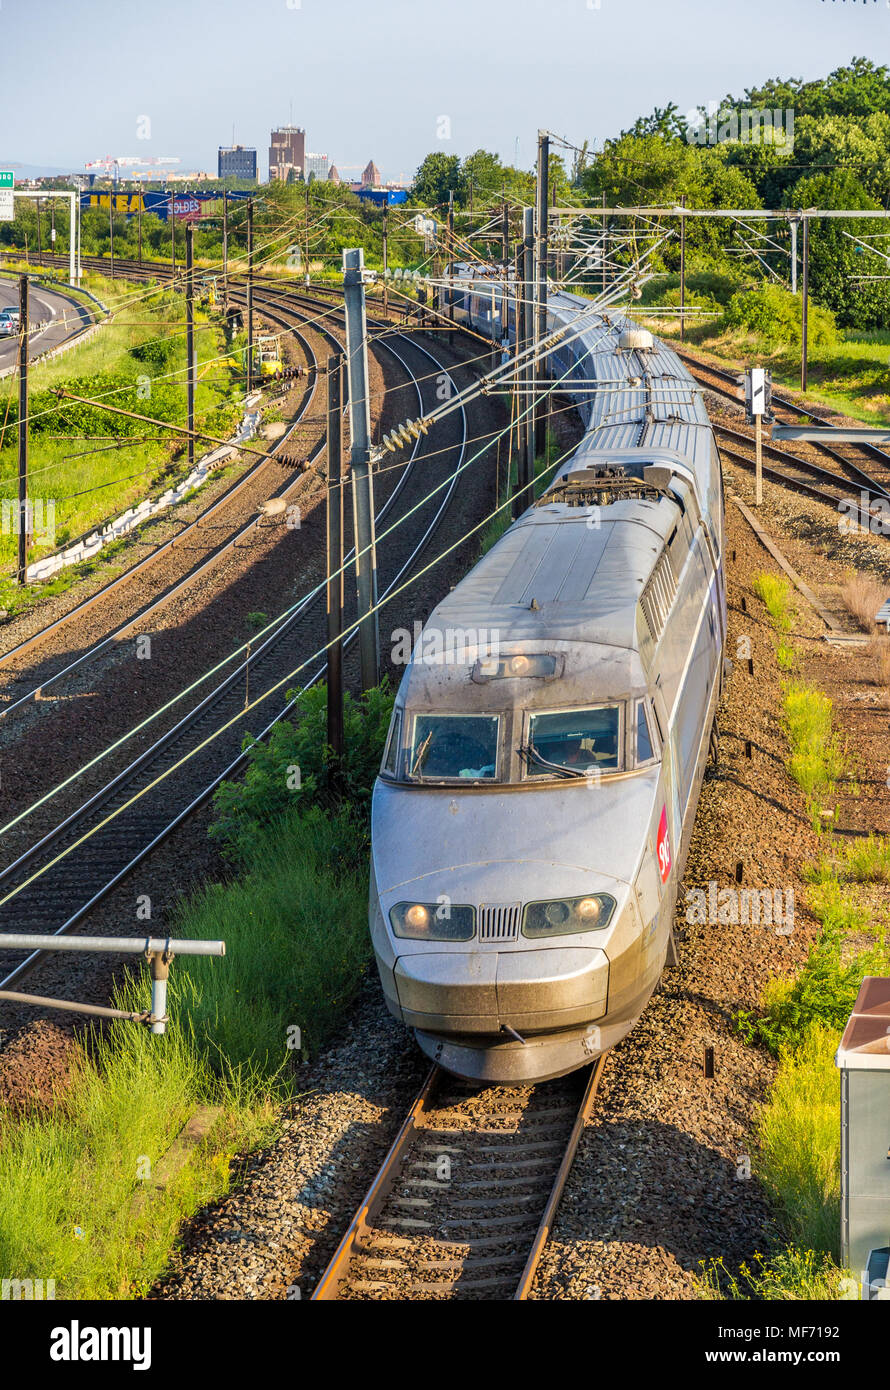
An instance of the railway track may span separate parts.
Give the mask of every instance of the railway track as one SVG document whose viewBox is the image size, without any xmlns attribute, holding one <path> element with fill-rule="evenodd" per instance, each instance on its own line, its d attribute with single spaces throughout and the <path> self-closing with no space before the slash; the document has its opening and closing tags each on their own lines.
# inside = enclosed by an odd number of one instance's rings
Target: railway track
<svg viewBox="0 0 890 1390">
<path fill-rule="evenodd" d="M 42 680 L 39 685 L 0 710 L 0 717 L 26 702 L 60 678 L 72 672 L 173 599 L 227 553 L 260 522 L 256 514 L 240 524 L 232 523 L 228 537 L 213 542 L 210 531 L 218 529 L 217 517 L 234 503 L 288 495 L 302 478 L 302 470 L 271 487 L 266 479 L 278 463 L 277 458 L 300 430 L 317 394 L 318 360 L 309 343 L 282 314 L 275 320 L 301 339 L 310 376 L 296 415 L 281 438 L 269 451 L 269 457 L 257 461 L 191 522 L 50 624 L 0 655 L 0 671 L 12 666 L 64 628 L 81 620 L 88 612 L 115 595 L 115 610 L 120 607 L 120 591 L 138 582 L 140 589 L 153 581 L 152 571 L 178 547 L 181 551 L 185 542 L 192 556 L 203 549 L 186 572 L 168 586 L 161 581 L 160 592 L 145 603 L 79 659 Z M 317 459 L 320 451 L 317 438 L 306 461 L 307 467 Z"/>
<path fill-rule="evenodd" d="M 843 501 L 850 501 L 850 473 L 860 493 L 867 496 L 869 506 L 890 501 L 890 494 L 852 464 L 844 459 L 848 472 L 844 474 L 835 473 L 798 454 L 763 441 L 761 446 L 764 458 L 774 460 L 780 467 L 763 466 L 763 475 L 769 480 L 835 507 Z M 752 436 L 714 422 L 713 427 L 719 443 L 721 455 L 751 472 L 755 470 L 755 442 Z"/>
<path fill-rule="evenodd" d="M 325 673 L 324 657 L 307 660 L 324 649 L 326 634 L 323 587 L 319 586 L 210 692 L 107 782 L 94 788 L 80 806 L 0 871 L 0 929 L 60 934 L 69 931 L 139 863 L 209 797 L 222 780 L 243 766 L 242 738 L 246 732 L 260 738 L 291 708 L 285 694 L 289 684 L 310 685 Z M 411 573 L 447 513 L 457 487 L 468 438 L 467 418 L 462 409 L 417 443 L 397 483 L 377 515 L 378 526 L 416 508 L 411 527 L 394 529 L 380 558 L 380 599 L 386 599 Z M 422 411 L 432 409 L 437 371 L 450 376 L 449 369 L 425 348 L 406 340 L 403 349 Z M 5 952 L 0 960 L 0 987 L 10 988 L 33 972 L 43 955 Z M 255 714 L 244 707 L 262 691 L 274 691 Z M 347 586 L 347 624 L 354 619 L 354 597 Z M 443 487 L 434 497 L 428 496 L 438 483 Z M 290 679 L 302 665 L 298 683 Z"/>
<path fill-rule="evenodd" d="M 324 453 L 324 435 L 320 416 L 307 426 L 304 422 L 317 397 L 318 358 L 307 337 L 294 324 L 305 326 L 307 310 L 298 304 L 282 304 L 281 294 L 256 289 L 254 296 L 255 307 L 271 322 L 293 334 L 301 343 L 310 375 L 297 414 L 284 435 L 269 451 L 269 456 L 253 465 L 193 521 L 53 622 L 0 655 L 0 672 L 14 667 L 62 629 L 76 624 L 90 611 L 113 598 L 112 616 L 116 620 L 123 598 L 122 590 L 155 586 L 157 592 L 85 652 L 39 680 L 0 708 L 0 718 L 36 699 L 87 664 L 136 627 L 161 610 L 246 540 L 263 521 L 252 502 L 289 497 L 303 485 L 304 476 L 318 465 Z M 188 554 L 192 562 L 172 583 L 165 582 L 164 565 L 174 550 Z M 413 379 L 404 357 L 389 340 L 378 345 L 403 371 L 409 386 Z M 214 540 L 223 512 L 236 506 L 243 519 L 245 506 L 249 509 L 247 519 L 229 521 L 225 538 Z M 343 345 L 332 329 L 313 324 L 312 329 L 331 351 L 342 351 Z M 295 471 L 279 458 L 297 437 L 304 465 Z M 233 290 L 235 302 L 245 299 L 243 292 Z"/>
<path fill-rule="evenodd" d="M 531 1289 L 539 1260 L 551 1232 L 559 1202 L 582 1132 L 593 1107 L 606 1060 L 605 1054 L 588 1069 L 536 1086 L 477 1090 L 434 1065 L 313 1295 L 313 1301 L 415 1299 L 526 1300 Z"/>
<path fill-rule="evenodd" d="M 779 452 L 782 457 L 807 464 L 809 451 L 831 461 L 840 472 L 835 474 L 837 479 L 854 482 L 876 496 L 890 497 L 890 455 L 876 445 L 867 443 L 836 445 L 827 439 L 793 449 L 785 446 Z M 739 400 L 736 374 L 704 362 L 673 344 L 673 348 L 695 379 L 714 393 L 738 405 Z M 825 428 L 828 435 L 832 427 L 826 415 L 832 413 L 826 408 L 825 416 L 773 391 L 772 406 L 784 423 L 799 423 L 801 416 Z M 866 458 L 873 460 L 879 465 L 879 477 L 861 467 Z"/>
</svg>

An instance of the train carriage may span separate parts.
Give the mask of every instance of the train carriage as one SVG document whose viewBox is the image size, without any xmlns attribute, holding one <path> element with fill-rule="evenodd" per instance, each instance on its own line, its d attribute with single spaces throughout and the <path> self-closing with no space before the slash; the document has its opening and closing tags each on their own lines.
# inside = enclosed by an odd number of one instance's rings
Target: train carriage
<svg viewBox="0 0 890 1390">
<path fill-rule="evenodd" d="M 617 313 L 601 314 L 575 295 L 552 296 L 548 327 L 566 329 L 546 368 L 576 400 L 587 430 L 580 445 L 544 493 L 429 616 L 401 683 L 373 803 L 370 928 L 388 1008 L 414 1030 L 421 1048 L 448 1070 L 482 1083 L 540 1081 L 585 1064 L 625 1036 L 638 1018 L 663 970 L 722 680 L 725 630 L 722 497 L 719 458 L 701 397 L 676 355 Z M 491 300 L 486 291 L 462 296 L 457 315 L 489 333 Z"/>
</svg>

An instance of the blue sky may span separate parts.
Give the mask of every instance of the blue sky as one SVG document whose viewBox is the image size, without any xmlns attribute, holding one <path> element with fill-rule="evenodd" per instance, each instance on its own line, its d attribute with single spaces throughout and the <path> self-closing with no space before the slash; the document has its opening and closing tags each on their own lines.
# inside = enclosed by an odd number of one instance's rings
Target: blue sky
<svg viewBox="0 0 890 1390">
<path fill-rule="evenodd" d="M 890 61 L 890 2 L 854 0 L 598 0 L 521 0 L 139 0 L 0 0 L 0 52 L 4 82 L 0 123 L 0 161 L 77 169 L 101 155 L 179 155 L 184 169 L 215 169 L 217 145 L 232 140 L 257 145 L 264 178 L 269 129 L 290 119 L 306 128 L 310 150 L 328 152 L 348 178 L 372 156 L 387 178 L 409 176 L 432 148 L 463 155 L 480 146 L 497 151 L 505 161 L 531 165 L 537 127 L 598 143 L 657 105 L 674 100 L 682 111 L 757 83 L 769 75 L 817 77 L 861 54 L 881 63 Z M 139 117 L 150 117 L 151 139 L 137 138 Z M 451 139 L 441 139 L 442 116 L 450 121 Z"/>
</svg>

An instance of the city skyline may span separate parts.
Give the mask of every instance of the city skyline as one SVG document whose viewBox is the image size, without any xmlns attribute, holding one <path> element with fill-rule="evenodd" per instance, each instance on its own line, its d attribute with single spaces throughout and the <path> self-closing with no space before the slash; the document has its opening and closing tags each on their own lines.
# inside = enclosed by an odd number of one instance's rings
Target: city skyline
<svg viewBox="0 0 890 1390">
<path fill-rule="evenodd" d="M 80 172 L 86 162 L 108 155 L 172 154 L 184 171 L 215 169 L 217 147 L 230 141 L 264 151 L 270 130 L 292 123 L 305 129 L 308 148 L 325 152 L 340 170 L 360 170 L 372 156 L 387 181 L 410 177 L 432 149 L 464 156 L 481 147 L 496 151 L 504 162 L 531 167 L 538 125 L 596 146 L 653 108 L 674 101 L 682 112 L 775 76 L 818 78 L 862 53 L 879 63 L 887 57 L 890 13 L 884 6 L 838 6 L 818 0 L 787 0 L 780 13 L 768 0 L 755 0 L 727 16 L 733 43 L 713 46 L 713 6 L 705 0 L 620 0 L 495 0 L 484 8 L 454 0 L 445 29 L 437 6 L 385 0 L 371 13 L 359 0 L 263 0 L 250 11 L 251 32 L 261 31 L 264 41 L 256 50 L 235 40 L 246 20 L 243 8 L 229 0 L 185 5 L 159 0 L 150 14 L 119 9 L 108 0 L 83 0 L 73 27 L 64 0 L 6 0 L 0 13 L 0 38 L 7 53 L 31 48 L 37 14 L 51 30 L 63 24 L 67 40 L 47 51 L 42 88 L 51 95 L 39 105 L 31 101 L 33 76 L 27 63 L 9 65 L 6 78 L 2 158 L 21 166 Z M 93 67 L 102 71 L 102 102 L 84 101 L 77 85 Z M 540 63 L 541 37 L 557 29 L 564 35 L 558 62 Z M 176 36 L 175 62 L 154 60 L 166 22 Z M 667 66 L 662 56 L 676 32 L 684 33 L 684 47 Z M 462 36 L 460 62 L 451 59 L 446 34 Z M 391 65 L 393 33 L 399 37 L 399 65 Z M 709 72 L 710 91 L 702 88 L 701 69 Z"/>
</svg>

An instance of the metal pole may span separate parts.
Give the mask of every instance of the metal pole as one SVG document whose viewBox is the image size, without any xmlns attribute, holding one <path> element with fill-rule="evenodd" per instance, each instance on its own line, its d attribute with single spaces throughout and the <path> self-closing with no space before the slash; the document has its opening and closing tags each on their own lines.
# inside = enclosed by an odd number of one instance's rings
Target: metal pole
<svg viewBox="0 0 890 1390">
<path fill-rule="evenodd" d="M 223 306 L 227 306 L 228 298 L 228 191 L 224 189 L 223 203 L 223 249 L 222 266 L 223 288 Z"/>
<path fill-rule="evenodd" d="M 69 280 L 72 284 L 77 282 L 77 212 L 79 208 L 79 195 L 73 193 L 70 197 L 69 233 Z M 77 209 L 75 200 L 77 200 Z"/>
<path fill-rule="evenodd" d="M 755 505 L 762 506 L 763 496 L 762 455 L 762 414 L 757 414 L 755 418 Z"/>
<path fill-rule="evenodd" d="M 370 689 L 379 683 L 379 636 L 377 612 L 377 575 L 373 488 L 370 466 L 370 414 L 368 392 L 367 338 L 362 248 L 343 250 L 345 311 L 346 315 L 349 407 L 357 587 L 362 690 Z"/>
<path fill-rule="evenodd" d="M 187 424 L 188 428 L 187 459 L 190 470 L 195 464 L 195 360 L 194 315 L 193 225 L 190 221 L 186 227 L 186 341 L 187 363 Z"/>
<path fill-rule="evenodd" d="M 535 243 L 536 259 L 536 277 L 534 341 L 537 346 L 547 335 L 547 272 L 548 250 L 548 223 L 549 137 L 540 131 L 538 137 L 537 194 L 537 238 Z M 543 454 L 546 444 L 546 403 L 540 399 L 535 408 L 535 453 Z M 543 377 L 545 369 L 544 361 L 536 361 L 534 371 L 539 377 Z"/>
<path fill-rule="evenodd" d="M 681 215 L 680 222 L 680 338 L 681 342 L 685 340 L 685 312 L 686 290 L 686 217 Z M 686 208 L 686 197 L 684 193 L 681 197 L 681 207 Z"/>
<path fill-rule="evenodd" d="M 535 415 L 533 405 L 533 383 L 536 376 L 541 370 L 541 363 L 527 358 L 521 372 L 521 378 L 524 389 L 520 392 L 519 409 L 525 412 L 524 449 L 519 462 L 519 480 L 518 514 L 532 503 L 535 471 L 536 447 Z M 533 300 L 535 244 L 535 213 L 533 208 L 525 208 L 524 213 L 523 269 L 523 287 L 522 300 L 524 315 L 522 349 L 526 350 L 532 345 L 535 335 L 535 305 Z"/>
<path fill-rule="evenodd" d="M 809 267 L 809 217 L 803 216 L 802 258 L 802 332 L 801 355 L 801 389 L 804 393 L 807 389 L 808 325 Z"/>
<path fill-rule="evenodd" d="M 798 290 L 798 252 L 797 248 L 798 238 L 798 222 L 797 218 L 792 218 L 790 222 L 791 248 L 791 292 L 796 295 Z"/>
<path fill-rule="evenodd" d="M 18 434 L 18 583 L 25 584 L 27 564 L 27 521 L 28 427 L 28 373 L 29 317 L 28 282 L 27 274 L 21 274 L 19 282 L 20 311 Z"/>
<path fill-rule="evenodd" d="M 175 269 L 176 265 L 175 246 L 175 191 L 171 191 L 170 204 L 171 236 L 171 287 L 175 289 Z"/>
<path fill-rule="evenodd" d="M 601 256 L 601 293 L 605 297 L 606 289 L 606 256 L 607 236 L 606 237 L 607 228 L 605 210 L 602 215 L 601 224 L 602 235 Z M 602 195 L 602 206 L 604 210 L 606 206 L 606 195 L 605 190 Z"/>
<path fill-rule="evenodd" d="M 510 234 L 508 205 L 505 196 L 503 201 L 502 212 L 502 242 L 503 284 L 500 299 L 501 339 L 504 340 L 508 338 L 509 319 L 508 302 L 509 269 L 510 259 Z"/>
<path fill-rule="evenodd" d="M 144 195 L 140 189 L 139 200 L 137 206 L 138 234 L 138 259 L 141 266 L 143 256 L 142 243 L 142 216 Z"/>
<path fill-rule="evenodd" d="M 327 496 L 327 625 L 328 646 L 327 707 L 327 741 L 335 759 L 331 774 L 335 777 L 343 756 L 343 698 L 342 643 L 344 596 L 343 551 L 343 524 L 344 516 L 341 433 L 342 394 L 341 390 L 342 358 L 340 354 L 331 354 L 327 364 L 327 441 L 328 463 Z"/>
<path fill-rule="evenodd" d="M 309 252 L 309 221 L 310 217 L 309 198 L 309 182 L 307 176 L 305 190 L 305 253 L 304 278 L 304 284 L 308 287 L 310 283 Z"/>
<path fill-rule="evenodd" d="M 82 220 L 79 197 L 77 201 L 76 217 L 77 237 L 77 256 L 76 279 L 78 285 L 80 285 L 82 278 L 82 263 L 81 259 L 82 245 Z"/>
<path fill-rule="evenodd" d="M 249 199 L 247 210 L 247 255 L 248 259 L 247 278 L 247 395 L 251 394 L 253 382 L 253 199 Z"/>
<path fill-rule="evenodd" d="M 384 202 L 383 217 L 382 246 L 384 279 L 383 288 L 383 309 L 384 317 L 388 317 L 388 281 L 387 277 L 388 265 L 388 204 Z"/>
<path fill-rule="evenodd" d="M 37 233 L 38 259 L 42 264 L 42 246 L 41 223 L 41 217 L 40 198 L 36 199 L 36 219 Z"/>
<path fill-rule="evenodd" d="M 448 292 L 449 318 L 452 326 L 449 330 L 449 345 L 453 345 L 453 334 L 452 329 L 455 321 L 454 298 L 454 192 L 450 189 L 449 194 L 448 221 L 447 226 L 449 263 L 448 268 L 449 288 Z"/>
<path fill-rule="evenodd" d="M 508 488 L 514 486 L 511 504 L 511 515 L 514 519 L 518 516 L 521 481 L 524 474 L 526 450 L 527 418 L 521 411 L 521 386 L 524 379 L 524 368 L 514 369 L 514 380 L 512 400 L 512 417 L 515 421 L 516 477 L 515 487 L 512 482 L 512 468 L 508 465 Z M 525 299 L 523 278 L 524 274 L 524 241 L 517 248 L 514 269 L 514 362 L 525 346 Z"/>
<path fill-rule="evenodd" d="M 114 265 L 114 229 L 113 225 L 114 199 L 115 195 L 113 189 L 109 194 L 109 219 L 110 241 L 110 273 L 112 280 L 115 278 Z"/>
</svg>

